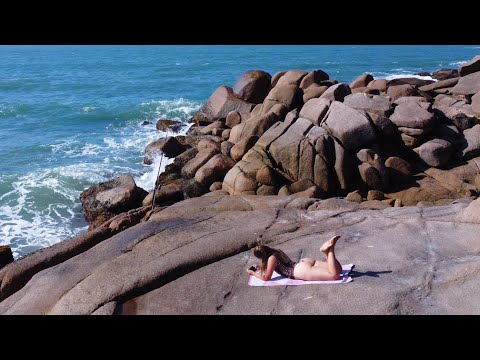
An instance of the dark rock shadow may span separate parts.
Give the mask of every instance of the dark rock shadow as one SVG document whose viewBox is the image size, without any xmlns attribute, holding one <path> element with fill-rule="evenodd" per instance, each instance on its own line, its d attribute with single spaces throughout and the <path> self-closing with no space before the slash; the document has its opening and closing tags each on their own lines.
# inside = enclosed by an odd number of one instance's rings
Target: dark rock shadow
<svg viewBox="0 0 480 360">
<path fill-rule="evenodd" d="M 358 278 L 363 276 L 376 277 L 380 277 L 380 274 L 385 274 L 392 273 L 392 271 L 371 271 L 361 272 L 354 270 L 353 270 L 348 274 L 353 278 Z"/>
</svg>

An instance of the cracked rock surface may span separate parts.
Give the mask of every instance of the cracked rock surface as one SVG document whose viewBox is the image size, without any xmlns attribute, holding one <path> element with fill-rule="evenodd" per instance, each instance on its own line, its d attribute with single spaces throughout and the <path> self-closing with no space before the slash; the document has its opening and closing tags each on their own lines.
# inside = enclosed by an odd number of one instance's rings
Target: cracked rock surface
<svg viewBox="0 0 480 360">
<path fill-rule="evenodd" d="M 474 210 L 479 208 L 480 199 L 467 198 L 454 201 L 448 205 L 432 207 L 393 207 L 377 210 L 339 198 L 323 200 L 284 196 L 230 196 L 219 190 L 209 195 L 182 201 L 150 216 L 148 220 L 113 235 L 80 252 L 75 252 L 56 264 L 48 256 L 49 248 L 8 265 L 0 273 L 1 288 L 7 286 L 10 274 L 23 266 L 31 271 L 22 288 L 15 287 L 8 296 L 2 295 L 0 314 L 328 314 L 480 314 L 480 280 L 480 215 Z M 354 263 L 353 282 L 347 284 L 276 287 L 250 287 L 245 269 L 256 261 L 250 249 L 259 242 L 283 249 L 295 262 L 304 257 L 322 258 L 319 246 L 334 234 L 342 235 L 335 248 L 340 263 Z M 34 257 L 37 265 L 34 270 L 26 265 Z M 42 256 L 50 260 L 42 265 Z"/>
</svg>

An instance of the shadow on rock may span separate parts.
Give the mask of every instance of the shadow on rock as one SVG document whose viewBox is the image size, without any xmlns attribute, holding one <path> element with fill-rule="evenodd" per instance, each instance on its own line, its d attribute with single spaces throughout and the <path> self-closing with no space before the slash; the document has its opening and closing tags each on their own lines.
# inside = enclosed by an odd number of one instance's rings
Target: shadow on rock
<svg viewBox="0 0 480 360">
<path fill-rule="evenodd" d="M 363 276 L 376 277 L 376 278 L 380 277 L 380 274 L 385 274 L 392 273 L 392 271 L 371 271 L 361 272 L 353 270 L 352 270 L 349 275 L 350 276 L 353 278 L 358 278 Z"/>
</svg>

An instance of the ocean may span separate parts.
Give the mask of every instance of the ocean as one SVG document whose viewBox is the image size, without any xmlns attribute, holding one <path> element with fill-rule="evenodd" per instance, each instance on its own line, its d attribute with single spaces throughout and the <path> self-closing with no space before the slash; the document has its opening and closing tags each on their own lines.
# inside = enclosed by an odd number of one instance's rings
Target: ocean
<svg viewBox="0 0 480 360">
<path fill-rule="evenodd" d="M 16 258 L 84 232 L 89 227 L 83 217 L 79 196 L 84 189 L 123 173 L 131 173 L 139 186 L 152 191 L 160 159 L 150 166 L 142 163 L 145 146 L 164 135 L 155 129 L 156 120 L 162 118 L 187 121 L 217 87 L 223 84 L 233 86 L 243 71 L 261 69 L 273 74 L 278 71 L 292 69 L 323 69 L 334 79 L 348 83 L 362 73 L 370 73 L 376 78 L 385 77 L 389 79 L 408 76 L 423 71 L 431 72 L 440 68 L 453 68 L 480 53 L 480 46 L 471 45 L 419 46 L 358 45 L 346 46 L 243 45 L 175 46 L 35 46 L 0 46 L 0 245 L 10 245 Z"/>
</svg>

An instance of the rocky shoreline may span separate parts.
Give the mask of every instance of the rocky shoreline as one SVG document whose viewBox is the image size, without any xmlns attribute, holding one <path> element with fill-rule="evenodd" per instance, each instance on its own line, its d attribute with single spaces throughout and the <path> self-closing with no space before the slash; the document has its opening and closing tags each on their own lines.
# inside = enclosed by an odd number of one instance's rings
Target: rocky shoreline
<svg viewBox="0 0 480 360">
<path fill-rule="evenodd" d="M 376 79 L 365 73 L 349 84 L 338 83 L 321 70 L 290 70 L 271 75 L 258 69 L 244 73 L 233 88 L 220 86 L 191 120 L 194 124 L 185 135 L 162 138 L 146 146 L 144 162 L 149 164 L 159 152 L 175 159 L 157 179 L 155 206 L 152 210 L 153 193 L 138 187 L 128 173 L 83 191 L 80 198 L 90 227 L 86 233 L 31 254 L 0 269 L 0 314 L 18 314 L 207 313 L 479 313 L 474 301 L 480 290 L 474 283 L 480 268 L 476 263 L 480 247 L 476 234 L 480 228 L 480 134 L 480 55 L 456 69 L 441 69 L 431 75 L 438 81 L 415 78 Z M 344 244 L 339 246 L 339 259 L 355 263 L 358 280 L 347 286 L 293 289 L 256 289 L 247 287 L 244 266 L 252 259 L 248 250 L 260 241 L 281 247 L 293 257 L 317 256 L 319 240 L 337 231 L 344 235 Z M 178 131 L 182 123 L 160 119 L 156 129 Z M 346 296 L 359 298 L 357 306 L 346 307 L 334 301 Z M 299 302 L 298 297 L 308 294 L 327 297 L 330 301 Z M 361 282 L 379 294 L 377 303 Z M 455 307 L 450 306 L 460 294 L 465 304 Z M 246 297 L 260 298 L 254 307 Z"/>
</svg>

